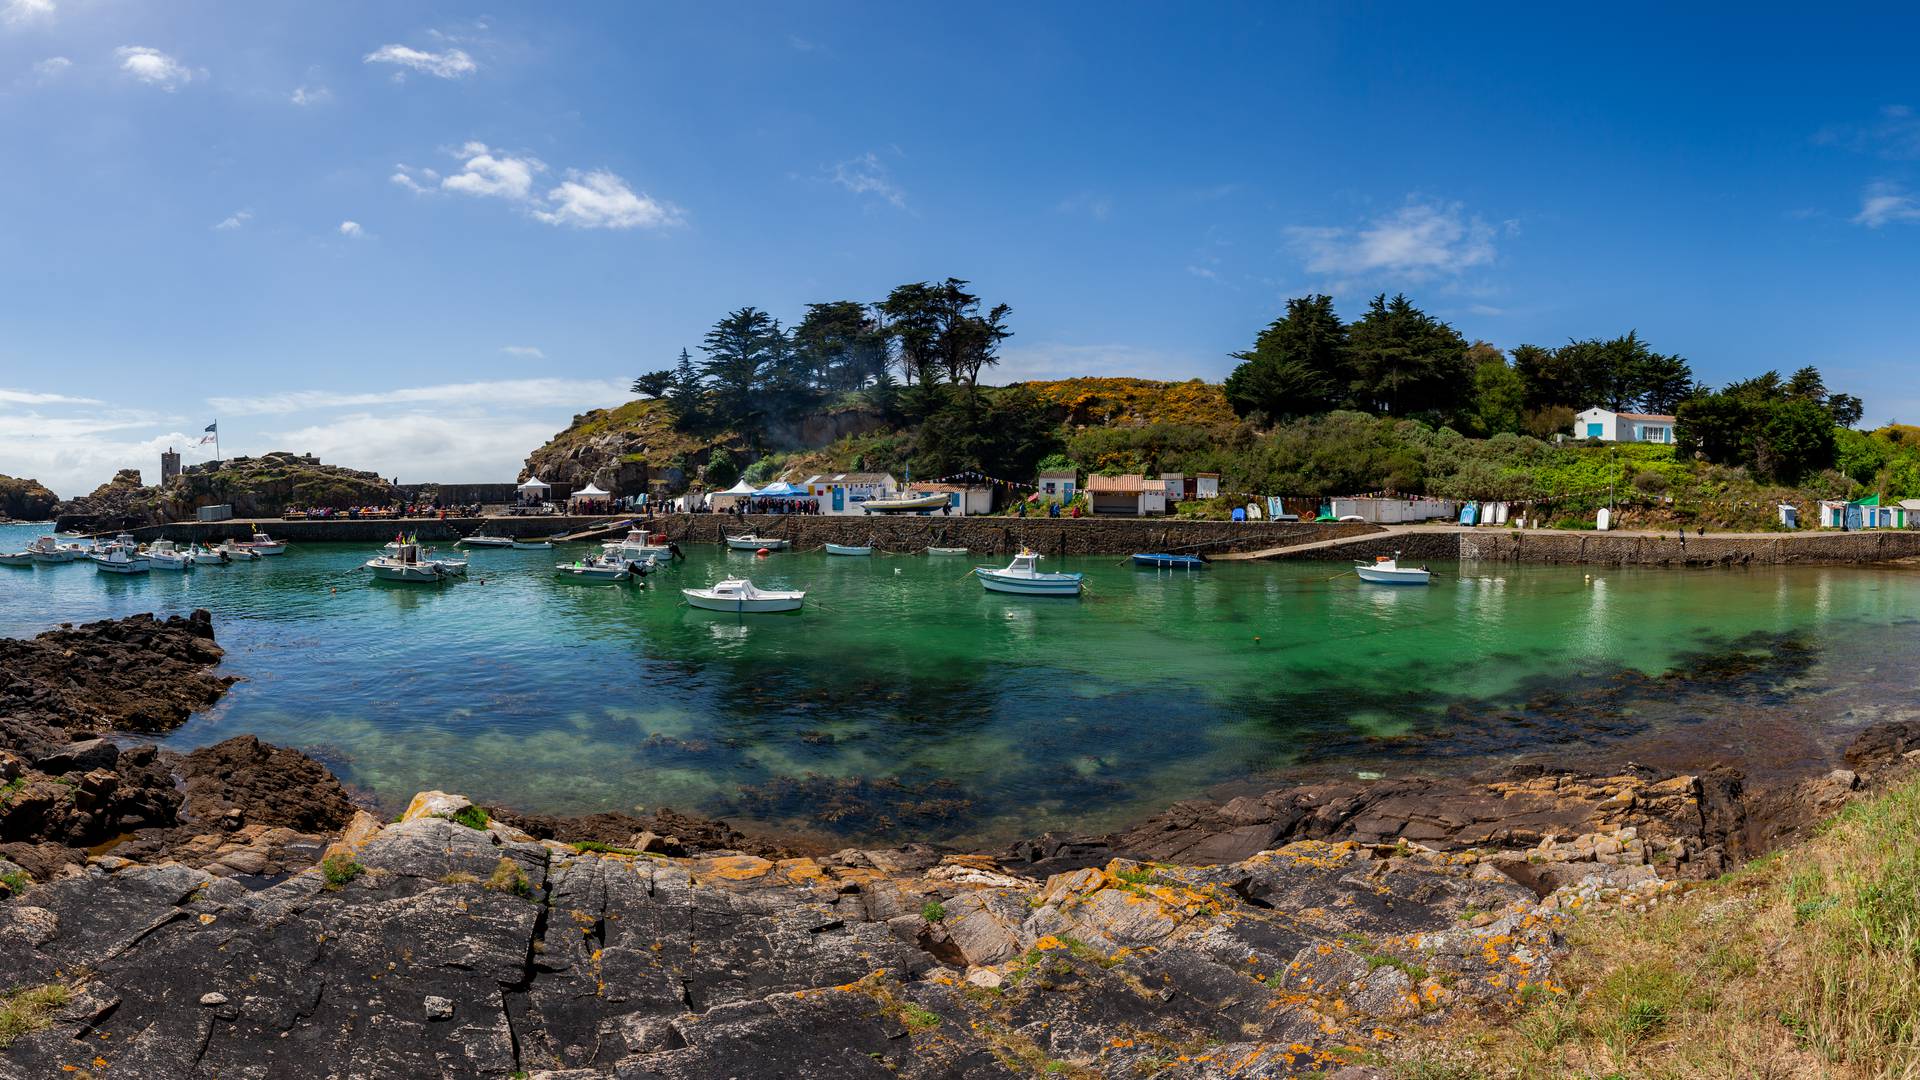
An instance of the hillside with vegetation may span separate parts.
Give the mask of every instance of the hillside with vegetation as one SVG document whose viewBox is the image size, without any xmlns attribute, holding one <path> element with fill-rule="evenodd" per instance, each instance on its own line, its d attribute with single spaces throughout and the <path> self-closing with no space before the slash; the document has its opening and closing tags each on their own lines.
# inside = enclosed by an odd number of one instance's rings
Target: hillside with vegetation
<svg viewBox="0 0 1920 1080">
<path fill-rule="evenodd" d="M 290 508 L 388 505 L 400 497 L 397 489 L 386 479 L 374 473 L 326 464 L 311 456 L 277 451 L 254 457 L 243 456 L 189 466 L 164 485 L 144 485 L 139 470 L 123 470 L 89 494 L 58 506 L 61 525 L 97 529 L 133 527 L 192 518 L 201 506 L 230 505 L 236 517 L 278 517 Z"/>
<path fill-rule="evenodd" d="M 1182 510 L 1219 514 L 1252 495 L 1315 497 L 1378 492 L 1520 502 L 1532 520 L 1568 527 L 1590 526 L 1596 508 L 1612 505 L 1622 527 L 1772 529 L 1782 501 L 1809 511 L 1818 498 L 1920 498 L 1920 428 L 1896 425 L 1861 432 L 1861 401 L 1830 389 L 1811 365 L 1784 377 L 1772 371 L 1716 389 L 1698 383 L 1686 358 L 1657 350 L 1637 333 L 1507 349 L 1468 339 L 1403 296 L 1376 296 L 1352 322 L 1341 317 L 1327 296 L 1300 297 L 1255 336 L 1224 383 L 1093 377 L 983 385 L 1012 329 L 1012 308 L 984 301 L 963 279 L 903 284 L 880 300 L 813 303 L 791 328 L 757 307 L 740 308 L 717 321 L 698 347 L 633 382 L 641 400 L 585 415 L 528 459 L 528 470 L 551 482 L 596 482 L 619 493 L 716 488 L 833 470 L 882 470 L 926 479 L 970 472 L 1026 484 L 1042 465 L 1091 473 L 1217 472 L 1230 499 Z M 1675 417 L 1675 444 L 1611 444 L 1572 437 L 1575 412 L 1590 407 Z"/>
<path fill-rule="evenodd" d="M 44 520 L 50 517 L 54 507 L 59 501 L 56 494 L 36 480 L 0 475 L 0 517 L 25 521 Z"/>
</svg>

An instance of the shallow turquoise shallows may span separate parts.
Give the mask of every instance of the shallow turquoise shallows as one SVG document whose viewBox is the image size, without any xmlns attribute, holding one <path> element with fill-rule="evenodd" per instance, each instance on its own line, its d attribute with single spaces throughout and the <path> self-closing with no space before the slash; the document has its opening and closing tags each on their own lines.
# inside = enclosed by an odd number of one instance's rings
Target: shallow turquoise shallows
<svg viewBox="0 0 1920 1080">
<path fill-rule="evenodd" d="M 1473 767 L 1558 743 L 1567 748 L 1666 731 L 1792 701 L 1802 724 L 1840 728 L 1910 706 L 1920 674 L 1920 578 L 1905 571 L 1837 568 L 1683 571 L 1440 565 L 1432 588 L 1367 587 L 1331 563 L 1223 564 L 1198 572 L 1136 569 L 1118 558 L 1047 559 L 1042 568 L 1085 571 L 1087 594 L 1076 601 L 987 594 L 967 571 L 991 558 L 730 553 L 703 546 L 641 588 L 560 581 L 552 564 L 587 550 L 474 550 L 469 580 L 436 586 L 372 583 L 360 566 L 372 553 L 361 545 L 296 545 L 287 555 L 246 565 L 120 578 L 85 564 L 0 570 L 0 635 L 29 636 L 58 622 L 210 608 L 237 687 L 167 740 L 184 750 L 245 732 L 314 753 L 350 783 L 389 804 L 431 787 L 534 810 L 569 813 L 668 806 L 756 824 L 869 838 L 942 838 L 980 842 L 1046 831 L 1104 829 L 1215 786 L 1300 771 Z M 763 587 L 808 589 L 802 614 L 736 617 L 689 610 L 677 590 L 736 573 Z M 0 526 L 0 549 L 16 550 L 44 528 Z"/>
</svg>

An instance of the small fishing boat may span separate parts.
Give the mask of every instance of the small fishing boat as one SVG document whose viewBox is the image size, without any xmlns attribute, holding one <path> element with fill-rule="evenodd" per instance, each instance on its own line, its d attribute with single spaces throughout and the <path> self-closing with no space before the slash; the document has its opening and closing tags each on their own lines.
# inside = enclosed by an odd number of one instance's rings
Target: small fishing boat
<svg viewBox="0 0 1920 1080">
<path fill-rule="evenodd" d="M 516 539 L 511 542 L 511 548 L 518 550 L 549 550 L 553 548 L 553 544 L 545 540 L 531 541 L 524 541 Z"/>
<path fill-rule="evenodd" d="M 41 536 L 30 542 L 26 550 L 36 564 L 57 564 L 74 562 L 84 557 L 89 552 L 85 546 L 75 543 L 63 543 L 53 536 Z"/>
<path fill-rule="evenodd" d="M 110 551 L 118 549 L 138 553 L 139 545 L 131 533 L 121 532 L 113 540 L 96 546 L 96 551 Z"/>
<path fill-rule="evenodd" d="M 962 556 L 970 554 L 970 549 L 965 547 L 929 547 L 925 551 L 930 556 Z"/>
<path fill-rule="evenodd" d="M 1076 572 L 1041 572 L 1036 565 L 1042 556 L 1030 550 L 1023 549 L 1015 555 L 1012 562 L 1006 568 L 975 567 L 974 572 L 987 590 L 1020 595 L 1049 596 L 1077 596 L 1081 592 L 1083 575 Z"/>
<path fill-rule="evenodd" d="M 918 513 L 923 514 L 949 507 L 951 503 L 950 496 L 942 492 L 924 495 L 867 500 L 858 504 L 865 513 Z"/>
<path fill-rule="evenodd" d="M 1431 572 L 1424 567 L 1414 568 L 1399 567 L 1397 551 L 1393 557 L 1377 556 L 1373 563 L 1355 563 L 1354 572 L 1363 582 L 1393 585 L 1429 585 Z"/>
<path fill-rule="evenodd" d="M 153 570 L 184 571 L 191 569 L 194 563 L 188 552 L 178 549 L 172 541 L 162 539 L 151 542 L 143 552 L 149 560 Z"/>
<path fill-rule="evenodd" d="M 151 562 L 147 557 L 138 553 L 135 549 L 110 544 L 106 549 L 89 555 L 98 572 L 125 574 L 147 573 L 151 568 Z"/>
<path fill-rule="evenodd" d="M 1154 553 L 1135 553 L 1130 557 L 1135 565 L 1164 569 L 1205 569 L 1211 564 L 1204 556 L 1188 554 Z"/>
<path fill-rule="evenodd" d="M 612 557 L 604 554 L 585 557 L 572 563 L 565 563 L 556 565 L 556 572 L 568 580 L 598 582 L 618 582 L 630 580 L 634 575 L 634 567 L 638 564 Z"/>
<path fill-rule="evenodd" d="M 466 566 L 464 562 L 431 558 L 427 550 L 414 543 L 391 544 L 379 555 L 364 564 L 377 580 L 418 583 L 434 583 L 465 576 Z"/>
<path fill-rule="evenodd" d="M 34 565 L 34 557 L 32 552 L 24 550 L 16 553 L 0 554 L 0 566 L 30 567 Z"/>
<path fill-rule="evenodd" d="M 216 546 L 214 550 L 224 555 L 232 562 L 242 562 L 257 561 L 262 557 L 260 553 L 240 542 L 229 540 Z"/>
<path fill-rule="evenodd" d="M 857 546 L 828 543 L 823 546 L 827 554 L 833 556 L 872 556 L 874 548 L 870 545 Z"/>
<path fill-rule="evenodd" d="M 747 579 L 727 578 L 707 589 L 682 589 L 683 594 L 689 606 L 700 609 L 741 614 L 748 613 L 770 613 L 796 611 L 801 608 L 806 594 L 802 591 L 779 591 L 758 589 Z"/>
<path fill-rule="evenodd" d="M 288 544 L 284 541 L 276 541 L 263 532 L 254 532 L 249 541 L 237 542 L 239 546 L 243 546 L 263 556 L 273 556 L 282 554 L 286 551 Z"/>
<path fill-rule="evenodd" d="M 200 545 L 196 543 L 191 545 L 187 550 L 187 555 L 196 567 L 211 565 L 228 565 L 233 561 L 225 552 Z"/>
<path fill-rule="evenodd" d="M 790 545 L 787 539 L 759 537 L 750 534 L 741 536 L 726 536 L 726 545 L 732 550 L 756 551 L 763 548 L 773 551 L 784 550 Z"/>
<path fill-rule="evenodd" d="M 623 560 L 656 564 L 669 562 L 677 551 L 668 541 L 664 534 L 648 534 L 643 529 L 632 529 L 621 541 L 610 541 L 603 544 L 603 548 L 608 555 Z"/>
<path fill-rule="evenodd" d="M 485 535 L 476 533 L 456 541 L 456 546 L 510 548 L 516 546 L 515 541 L 510 537 Z"/>
</svg>

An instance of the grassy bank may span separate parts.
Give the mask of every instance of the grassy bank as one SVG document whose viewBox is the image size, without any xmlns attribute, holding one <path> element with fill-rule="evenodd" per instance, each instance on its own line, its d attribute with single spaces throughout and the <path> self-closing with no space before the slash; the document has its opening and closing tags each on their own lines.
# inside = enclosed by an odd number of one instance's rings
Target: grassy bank
<svg viewBox="0 0 1920 1080">
<path fill-rule="evenodd" d="M 1570 952 L 1556 970 L 1565 995 L 1541 995 L 1513 1014 L 1405 1047 L 1391 1069 L 1401 1080 L 1464 1080 L 1477 1077 L 1724 1078 L 1772 1077 L 1901 1078 L 1920 1076 L 1920 778 L 1851 805 L 1811 839 L 1643 909 L 1590 914 L 1569 931 Z"/>
</svg>

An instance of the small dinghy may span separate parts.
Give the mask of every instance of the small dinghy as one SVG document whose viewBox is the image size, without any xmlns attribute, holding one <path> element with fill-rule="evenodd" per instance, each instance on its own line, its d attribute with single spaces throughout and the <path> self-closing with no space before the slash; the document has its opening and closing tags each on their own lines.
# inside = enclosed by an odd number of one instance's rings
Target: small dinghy
<svg viewBox="0 0 1920 1080">
<path fill-rule="evenodd" d="M 970 553 L 970 549 L 963 547 L 928 547 L 925 552 L 930 556 L 963 556 Z"/>
<path fill-rule="evenodd" d="M 34 565 L 34 556 L 32 552 L 24 550 L 16 553 L 0 554 L 0 566 L 30 567 Z"/>
<path fill-rule="evenodd" d="M 870 499 L 858 504 L 865 513 L 914 513 L 925 514 L 951 506 L 950 495 L 943 493 L 880 499 Z"/>
<path fill-rule="evenodd" d="M 824 545 L 826 553 L 833 556 L 871 556 L 874 550 L 871 545 L 855 546 L 828 543 Z"/>
<path fill-rule="evenodd" d="M 510 537 L 485 535 L 477 533 L 463 538 L 456 542 L 456 546 L 509 548 L 516 546 L 516 542 Z"/>
<path fill-rule="evenodd" d="M 1164 569 L 1205 569 L 1211 564 L 1204 556 L 1188 554 L 1150 553 L 1135 553 L 1130 557 L 1135 565 Z"/>
<path fill-rule="evenodd" d="M 553 548 L 553 544 L 545 540 L 531 541 L 524 541 L 516 539 L 511 541 L 511 548 L 518 550 L 549 550 Z"/>
<path fill-rule="evenodd" d="M 1037 566 L 1038 560 L 1043 557 L 1034 551 L 1022 549 L 1006 568 L 975 567 L 974 572 L 987 590 L 1020 595 L 1049 596 L 1078 596 L 1081 592 L 1083 575 L 1079 573 L 1059 572 L 1053 573 L 1040 571 Z"/>
<path fill-rule="evenodd" d="M 1363 582 L 1393 585 L 1430 585 L 1430 572 L 1425 568 L 1404 568 L 1399 566 L 1397 551 L 1394 557 L 1378 556 L 1373 563 L 1355 563 L 1354 572 Z"/>
<path fill-rule="evenodd" d="M 194 561 L 189 552 L 178 549 L 172 541 L 162 539 L 150 542 L 144 553 L 150 561 L 152 570 L 186 571 L 192 568 Z"/>
<path fill-rule="evenodd" d="M 805 591 L 775 591 L 758 589 L 747 579 L 728 578 L 707 589 L 682 589 L 683 594 L 689 606 L 705 610 L 735 613 L 775 613 L 801 610 L 805 595 Z"/>
<path fill-rule="evenodd" d="M 784 539 L 759 537 L 750 534 L 742 536 L 726 536 L 726 543 L 730 550 L 756 551 L 764 548 L 771 551 L 785 550 L 790 542 Z"/>
<path fill-rule="evenodd" d="M 567 580 L 591 582 L 621 582 L 631 580 L 636 574 L 635 567 L 639 564 L 602 554 L 585 557 L 574 562 L 556 565 L 556 572 Z"/>
</svg>

